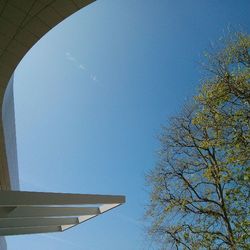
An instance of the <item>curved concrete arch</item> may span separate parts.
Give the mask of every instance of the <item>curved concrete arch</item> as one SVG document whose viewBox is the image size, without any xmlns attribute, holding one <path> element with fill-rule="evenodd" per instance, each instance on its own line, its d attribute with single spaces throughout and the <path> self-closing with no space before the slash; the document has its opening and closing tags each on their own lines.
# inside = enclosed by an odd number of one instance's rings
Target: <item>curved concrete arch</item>
<svg viewBox="0 0 250 250">
<path fill-rule="evenodd" d="M 23 57 L 27 52 L 40 38 L 57 24 L 73 13 L 94 1 L 95 0 L 0 0 L 0 101 L 2 105 L 0 109 L 0 147 L 0 250 L 7 250 L 6 240 L 1 236 L 24 234 L 55 232 L 62 232 L 83 222 L 100 215 L 124 203 L 126 197 L 117 195 L 78 194 L 56 193 L 32 192 L 19 191 L 18 163 L 17 157 L 16 133 L 13 88 L 13 75 L 15 69 Z"/>
<path fill-rule="evenodd" d="M 19 186 L 17 162 L 16 134 L 15 125 L 13 89 L 13 72 L 23 57 L 36 42 L 45 34 L 56 25 L 66 18 L 80 9 L 93 2 L 95 0 L 2 0 L 0 3 L 0 103 L 2 103 L 2 108 L 0 108 L 0 114 L 2 118 L 0 122 L 0 190 L 18 190 Z"/>
<path fill-rule="evenodd" d="M 13 84 L 13 74 L 15 69 L 21 60 L 31 47 L 45 34 L 56 25 L 70 15 L 94 1 L 95 0 L 7 0 L 1 0 L 0 3 L 0 101 L 1 105 L 0 110 L 0 190 L 19 190 L 19 185 L 17 157 L 16 133 L 14 107 Z M 5 250 L 8 248 L 4 237 L 0 237 L 0 249 Z"/>
</svg>

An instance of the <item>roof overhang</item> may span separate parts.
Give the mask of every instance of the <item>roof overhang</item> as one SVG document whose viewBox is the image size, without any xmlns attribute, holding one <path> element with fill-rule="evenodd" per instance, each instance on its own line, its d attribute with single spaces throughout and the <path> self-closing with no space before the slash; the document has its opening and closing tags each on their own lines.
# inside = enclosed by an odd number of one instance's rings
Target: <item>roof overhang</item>
<svg viewBox="0 0 250 250">
<path fill-rule="evenodd" d="M 88 220 L 106 212 L 124 203 L 125 201 L 125 196 L 104 195 L 82 194 L 55 193 L 35 192 L 9 191 L 0 191 L 0 236 L 27 234 L 55 232 L 61 232 L 66 230 Z"/>
</svg>

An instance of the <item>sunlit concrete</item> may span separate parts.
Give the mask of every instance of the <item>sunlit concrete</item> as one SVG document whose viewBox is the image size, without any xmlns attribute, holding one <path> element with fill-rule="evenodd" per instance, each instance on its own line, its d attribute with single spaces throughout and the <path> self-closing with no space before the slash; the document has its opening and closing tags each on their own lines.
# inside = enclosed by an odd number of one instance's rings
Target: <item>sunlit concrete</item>
<svg viewBox="0 0 250 250">
<path fill-rule="evenodd" d="M 40 233 L 53 232 L 61 232 L 108 211 L 124 203 L 125 201 L 125 196 L 101 195 L 79 194 L 51 193 L 39 192 L 7 191 L 0 191 L 0 236 Z M 95 207 L 87 207 L 90 205 L 95 205 Z M 78 216 L 71 216 L 75 213 Z"/>
</svg>

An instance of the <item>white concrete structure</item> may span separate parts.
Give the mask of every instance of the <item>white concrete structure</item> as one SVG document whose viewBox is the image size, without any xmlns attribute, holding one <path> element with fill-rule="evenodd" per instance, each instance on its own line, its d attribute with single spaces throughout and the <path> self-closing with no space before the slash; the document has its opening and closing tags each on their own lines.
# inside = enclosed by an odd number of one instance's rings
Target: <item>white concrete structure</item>
<svg viewBox="0 0 250 250">
<path fill-rule="evenodd" d="M 0 125 L 0 236 L 23 234 L 51 232 L 60 232 L 105 212 L 125 202 L 125 196 L 97 195 L 75 194 L 29 192 L 19 191 L 18 164 L 17 158 L 16 135 L 13 90 L 13 80 L 12 76 L 17 65 L 30 48 L 45 34 L 57 24 L 70 15 L 94 1 L 95 0 L 0 0 L 0 102 L 2 103 Z M 0 237 L 0 250 L 8 249 L 4 238 Z"/>
<path fill-rule="evenodd" d="M 56 193 L 29 192 L 15 191 L 2 191 L 0 194 L 0 236 L 37 233 L 56 232 L 61 232 L 72 227 L 101 214 L 124 203 L 125 201 L 123 196 L 99 195 L 74 194 Z"/>
</svg>

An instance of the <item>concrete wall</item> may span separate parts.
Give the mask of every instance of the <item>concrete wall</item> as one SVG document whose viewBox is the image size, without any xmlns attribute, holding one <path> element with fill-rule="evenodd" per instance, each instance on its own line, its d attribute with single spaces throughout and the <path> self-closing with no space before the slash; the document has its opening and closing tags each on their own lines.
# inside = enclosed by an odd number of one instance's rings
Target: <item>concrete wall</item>
<svg viewBox="0 0 250 250">
<path fill-rule="evenodd" d="M 16 134 L 15 117 L 13 87 L 13 76 L 12 76 L 7 86 L 4 97 L 2 108 L 2 118 L 4 134 L 4 139 L 6 151 L 8 167 L 9 170 L 10 184 L 12 190 L 19 190 L 19 181 L 18 168 L 17 151 Z"/>
<path fill-rule="evenodd" d="M 4 140 L 6 151 L 9 171 L 11 190 L 19 190 L 19 179 L 18 170 L 17 153 L 16 134 L 15 117 L 14 106 L 13 83 L 13 75 L 10 80 L 6 89 L 2 106 L 2 121 L 4 133 Z M 7 250 L 7 245 L 6 241 L 4 237 L 0 237 L 0 250 Z"/>
</svg>

